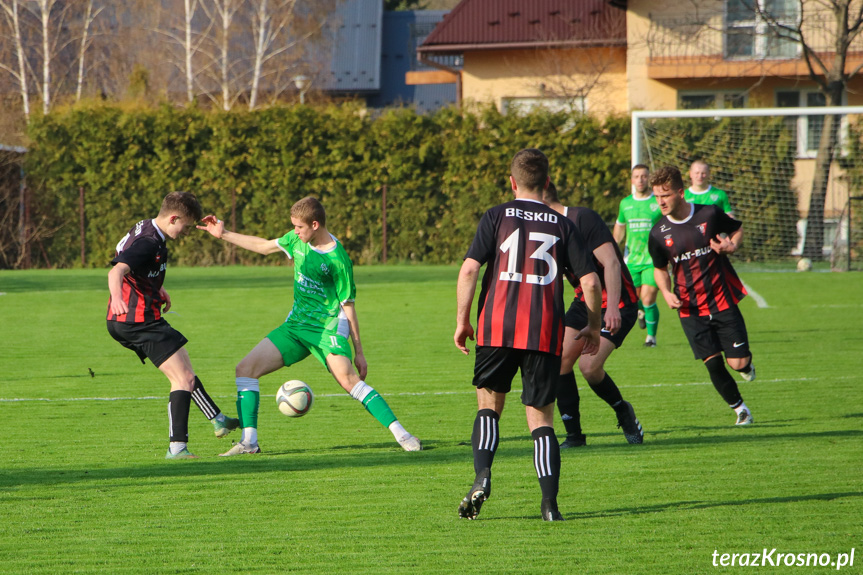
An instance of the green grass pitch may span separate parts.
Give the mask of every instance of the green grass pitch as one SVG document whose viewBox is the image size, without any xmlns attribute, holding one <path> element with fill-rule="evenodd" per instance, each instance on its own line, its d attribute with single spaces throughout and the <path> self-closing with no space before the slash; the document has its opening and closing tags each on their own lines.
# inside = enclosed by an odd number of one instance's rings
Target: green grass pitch
<svg viewBox="0 0 863 575">
<path fill-rule="evenodd" d="M 658 348 L 642 348 L 643 333 L 636 328 L 606 366 L 646 428 L 643 446 L 627 445 L 611 411 L 578 377 L 587 447 L 564 451 L 559 503 L 566 523 L 544 523 L 539 516 L 539 491 L 523 409 L 514 393 L 502 419 L 491 496 L 477 521 L 459 520 L 455 509 L 473 480 L 470 434 L 476 407 L 471 380 L 473 358 L 460 355 L 453 344 L 456 267 L 385 266 L 356 269 L 358 319 L 370 368 L 368 382 L 382 393 L 405 426 L 424 441 L 423 453 L 403 453 L 387 431 L 345 394 L 313 358 L 262 379 L 261 456 L 218 458 L 236 436 L 217 441 L 204 417 L 192 406 L 189 446 L 201 459 L 165 462 L 168 384 L 160 373 L 111 340 L 103 325 L 107 300 L 106 270 L 0 272 L 0 573 L 499 573 L 680 574 L 726 572 L 836 572 L 836 567 L 714 567 L 723 554 L 785 553 L 829 554 L 832 561 L 855 548 L 855 564 L 842 570 L 859 574 L 863 568 L 863 374 L 863 277 L 858 274 L 741 273 L 766 306 L 749 296 L 743 303 L 759 379 L 739 385 L 756 423 L 740 429 L 690 352 L 675 315 L 662 304 Z M 188 350 L 198 374 L 226 414 L 235 414 L 234 365 L 287 314 L 292 300 L 290 267 L 267 268 L 170 269 L 166 285 L 175 305 L 166 318 L 189 338 Z M 316 393 L 315 407 L 305 418 L 287 419 L 276 410 L 274 392 L 287 379 L 304 379 Z"/>
</svg>

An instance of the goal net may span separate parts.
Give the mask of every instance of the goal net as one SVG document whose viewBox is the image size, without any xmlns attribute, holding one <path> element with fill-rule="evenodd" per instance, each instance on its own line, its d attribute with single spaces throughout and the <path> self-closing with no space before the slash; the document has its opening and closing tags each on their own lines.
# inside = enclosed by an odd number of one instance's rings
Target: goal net
<svg viewBox="0 0 863 575">
<path fill-rule="evenodd" d="M 816 159 L 825 113 L 840 116 L 839 141 L 831 165 L 823 207 L 823 244 L 821 253 L 814 257 L 816 269 L 860 269 L 863 248 L 854 225 L 861 203 L 849 199 L 863 195 L 863 107 L 806 108 L 646 111 L 632 112 L 632 164 L 646 164 L 652 170 L 665 165 L 676 165 L 682 172 L 685 185 L 690 186 L 688 173 L 692 161 L 701 160 L 710 166 L 710 184 L 728 193 L 734 217 L 744 222 L 744 244 L 735 261 L 751 263 L 753 269 L 795 270 L 801 258 L 809 220 L 810 201 L 816 173 Z"/>
</svg>

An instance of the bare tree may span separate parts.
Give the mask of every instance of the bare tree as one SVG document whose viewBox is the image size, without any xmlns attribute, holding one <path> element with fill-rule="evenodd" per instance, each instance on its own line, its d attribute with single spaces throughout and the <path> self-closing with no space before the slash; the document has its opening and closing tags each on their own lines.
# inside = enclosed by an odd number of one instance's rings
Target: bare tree
<svg viewBox="0 0 863 575">
<path fill-rule="evenodd" d="M 863 66 L 852 62 L 848 57 L 863 50 L 861 35 L 863 28 L 863 4 L 858 0 L 714 0 L 690 0 L 691 9 L 675 20 L 651 27 L 647 40 L 653 56 L 665 57 L 696 56 L 732 50 L 745 45 L 746 50 L 733 56 L 750 60 L 754 66 L 761 66 L 761 61 L 782 59 L 802 61 L 805 65 L 808 79 L 819 89 L 827 106 L 841 106 L 850 81 L 863 71 Z M 803 254 L 810 259 L 819 260 L 823 257 L 825 203 L 833 160 L 839 147 L 840 116 L 825 115 L 819 139 L 809 205 Z"/>
<path fill-rule="evenodd" d="M 213 49 L 209 56 L 216 73 L 211 75 L 216 79 L 221 95 L 221 105 L 225 111 L 230 110 L 238 96 L 231 70 L 233 62 L 230 51 L 232 35 L 234 31 L 235 19 L 245 0 L 211 0 L 210 4 L 205 1 L 203 8 L 209 20 L 214 23 L 217 33 L 212 42 Z"/>
<path fill-rule="evenodd" d="M 766 23 L 770 35 L 777 40 L 797 45 L 807 66 L 809 78 L 816 84 L 825 98 L 827 106 L 840 106 L 850 80 L 863 71 L 863 63 L 847 69 L 850 51 L 861 49 L 855 43 L 863 30 L 863 3 L 855 0 L 797 1 L 799 18 L 794 22 L 767 8 L 768 4 L 762 1 L 749 0 L 749 7 Z M 823 258 L 825 202 L 834 155 L 839 147 L 840 116 L 826 114 L 820 136 L 808 213 L 803 256 L 818 260 Z"/>
<path fill-rule="evenodd" d="M 11 34 L 15 59 L 15 64 L 0 62 L 0 68 L 10 74 L 16 82 L 22 99 L 22 106 L 25 119 L 29 123 L 30 113 L 30 107 L 25 48 L 23 40 L 19 4 L 19 0 L 0 0 L 0 6 Z"/>
<path fill-rule="evenodd" d="M 56 52 L 56 48 L 59 40 L 59 32 L 63 27 L 62 23 L 66 7 L 57 0 L 33 0 L 25 5 L 38 21 L 41 34 L 41 88 L 43 113 L 48 114 L 51 108 L 52 86 L 52 66 Z M 53 20 L 58 20 L 57 24 L 52 28 Z"/>
<path fill-rule="evenodd" d="M 297 57 L 290 58 L 286 56 L 321 29 L 324 20 L 318 20 L 313 16 L 303 19 L 301 23 L 296 12 L 297 0 L 260 0 L 253 11 L 251 20 L 254 40 L 254 51 L 249 101 L 249 109 L 257 107 L 262 88 L 262 81 L 267 77 L 271 100 L 283 92 L 292 80 L 285 78 L 285 72 L 296 67 Z"/>
<path fill-rule="evenodd" d="M 196 96 L 196 87 L 198 72 L 196 67 L 197 59 L 201 49 L 201 45 L 209 35 L 209 29 L 199 30 L 200 18 L 196 18 L 202 0 L 183 0 L 183 13 L 178 22 L 177 15 L 170 11 L 166 14 L 168 21 L 167 25 L 159 26 L 153 31 L 169 40 L 180 49 L 180 56 L 173 55 L 168 59 L 182 73 L 187 102 L 192 102 Z"/>
<path fill-rule="evenodd" d="M 76 102 L 81 100 L 85 75 L 85 59 L 87 51 L 91 44 L 93 39 L 92 30 L 95 20 L 103 10 L 104 5 L 94 9 L 94 0 L 86 0 L 85 8 L 81 23 L 81 32 L 79 45 L 75 97 Z"/>
</svg>

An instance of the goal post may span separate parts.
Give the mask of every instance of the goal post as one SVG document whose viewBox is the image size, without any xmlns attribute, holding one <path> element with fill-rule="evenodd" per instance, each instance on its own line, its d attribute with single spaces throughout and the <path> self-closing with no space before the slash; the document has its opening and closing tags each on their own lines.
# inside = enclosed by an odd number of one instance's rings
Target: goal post
<svg viewBox="0 0 863 575">
<path fill-rule="evenodd" d="M 863 195 L 863 106 L 834 107 L 715 109 L 652 111 L 636 111 L 632 113 L 632 165 L 644 164 L 653 170 L 665 165 L 675 165 L 682 171 L 685 184 L 689 185 L 688 170 L 694 160 L 704 160 L 710 167 L 710 184 L 728 193 L 734 216 L 745 223 L 744 246 L 737 258 L 766 269 L 796 269 L 806 231 L 807 215 L 815 170 L 815 159 L 825 115 L 841 116 L 839 142 L 831 167 L 824 209 L 824 257 L 829 260 L 840 233 L 848 229 L 843 221 L 850 197 Z"/>
</svg>

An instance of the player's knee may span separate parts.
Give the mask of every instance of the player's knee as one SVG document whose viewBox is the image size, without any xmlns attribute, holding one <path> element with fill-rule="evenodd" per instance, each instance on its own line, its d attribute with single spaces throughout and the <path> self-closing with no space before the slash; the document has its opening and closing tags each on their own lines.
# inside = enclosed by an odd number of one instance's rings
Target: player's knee
<svg viewBox="0 0 863 575">
<path fill-rule="evenodd" d="M 254 373 L 254 363 L 246 359 L 242 359 L 237 365 L 235 369 L 235 377 L 245 377 L 256 378 L 259 376 Z"/>
<path fill-rule="evenodd" d="M 751 355 L 744 358 L 726 358 L 727 363 L 733 370 L 738 371 L 742 371 L 746 370 L 751 365 L 752 359 Z"/>
<path fill-rule="evenodd" d="M 580 370 L 585 380 L 589 382 L 601 382 L 605 375 L 603 367 L 601 365 L 587 364 L 585 365 L 580 365 Z"/>
<path fill-rule="evenodd" d="M 172 388 L 191 392 L 194 390 L 195 382 L 195 372 L 185 371 L 171 378 Z"/>
</svg>

